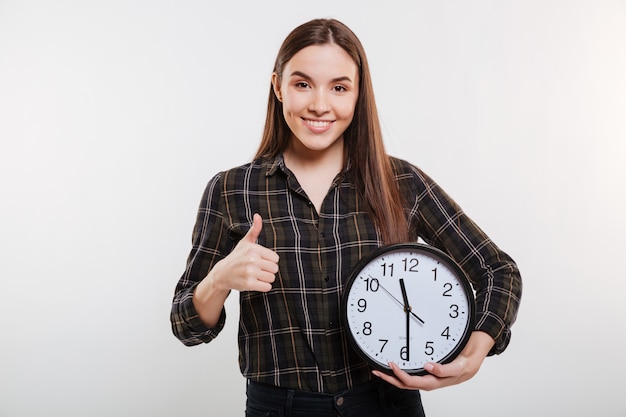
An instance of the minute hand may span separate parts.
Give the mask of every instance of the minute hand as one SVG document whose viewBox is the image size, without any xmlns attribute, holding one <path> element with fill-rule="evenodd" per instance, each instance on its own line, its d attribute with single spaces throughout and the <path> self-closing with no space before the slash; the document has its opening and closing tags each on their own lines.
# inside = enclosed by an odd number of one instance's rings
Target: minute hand
<svg viewBox="0 0 626 417">
<path fill-rule="evenodd" d="M 406 361 L 410 360 L 410 314 L 412 310 L 408 300 L 408 297 L 403 279 L 401 278 L 399 281 L 404 302 L 404 310 L 406 314 Z"/>
</svg>

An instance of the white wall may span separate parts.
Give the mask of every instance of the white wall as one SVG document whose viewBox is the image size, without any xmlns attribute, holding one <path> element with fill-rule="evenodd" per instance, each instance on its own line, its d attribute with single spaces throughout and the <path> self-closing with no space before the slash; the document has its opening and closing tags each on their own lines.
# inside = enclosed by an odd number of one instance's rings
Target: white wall
<svg viewBox="0 0 626 417">
<path fill-rule="evenodd" d="M 526 290 L 510 348 L 501 356 L 488 359 L 477 377 L 464 385 L 424 394 L 427 415 L 510 416 L 584 415 L 625 416 L 626 410 L 622 397 L 626 327 L 624 260 L 626 220 L 626 2 L 617 0 L 337 1 L 298 2 L 286 0 L 234 2 L 186 1 L 0 0 L 0 416 L 242 416 L 245 388 L 236 363 L 236 298 L 228 299 L 229 320 L 225 333 L 212 344 L 187 349 L 170 334 L 169 320 L 170 299 L 188 253 L 196 208 L 206 181 L 219 170 L 248 161 L 255 150 L 261 133 L 270 72 L 280 42 L 294 26 L 315 17 L 336 17 L 353 27 L 368 51 L 389 151 L 421 166 L 442 185 L 491 236 L 520 263 Z"/>
</svg>

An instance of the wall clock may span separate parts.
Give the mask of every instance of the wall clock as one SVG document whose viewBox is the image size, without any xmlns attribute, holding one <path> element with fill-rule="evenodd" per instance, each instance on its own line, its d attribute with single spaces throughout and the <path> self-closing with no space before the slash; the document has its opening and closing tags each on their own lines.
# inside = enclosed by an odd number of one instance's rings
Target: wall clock
<svg viewBox="0 0 626 417">
<path fill-rule="evenodd" d="M 404 243 L 381 247 L 359 261 L 346 284 L 342 301 L 342 323 L 352 345 L 363 358 L 375 368 L 390 373 L 390 360 L 410 374 L 425 374 L 424 365 L 428 362 L 449 363 L 461 352 L 473 331 L 474 295 L 472 288 L 463 270 L 446 254 L 437 248 L 419 243 Z"/>
</svg>

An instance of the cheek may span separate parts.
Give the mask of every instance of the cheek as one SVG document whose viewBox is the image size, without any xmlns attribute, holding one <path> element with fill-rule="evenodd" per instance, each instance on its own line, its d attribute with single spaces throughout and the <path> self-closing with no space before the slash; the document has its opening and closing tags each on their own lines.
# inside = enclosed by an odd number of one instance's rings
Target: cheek
<svg viewBox="0 0 626 417">
<path fill-rule="evenodd" d="M 354 115 L 356 109 L 356 105 L 358 100 L 358 93 L 355 92 L 355 94 L 350 96 L 345 96 L 335 103 L 335 111 L 338 117 L 346 119 L 352 119 Z"/>
<path fill-rule="evenodd" d="M 300 119 L 302 112 L 293 100 L 283 100 L 282 111 L 283 118 L 291 131 L 294 131 L 294 129 L 298 129 Z"/>
<path fill-rule="evenodd" d="M 283 113 L 285 117 L 294 116 L 294 114 L 298 114 L 302 112 L 306 107 L 306 102 L 302 97 L 290 95 L 288 96 L 284 96 L 283 103 Z"/>
<path fill-rule="evenodd" d="M 336 108 L 336 112 L 337 116 L 347 121 L 351 121 L 354 115 L 355 111 L 355 104 L 357 104 L 352 102 L 348 102 L 346 103 L 342 103 L 342 105 Z"/>
</svg>

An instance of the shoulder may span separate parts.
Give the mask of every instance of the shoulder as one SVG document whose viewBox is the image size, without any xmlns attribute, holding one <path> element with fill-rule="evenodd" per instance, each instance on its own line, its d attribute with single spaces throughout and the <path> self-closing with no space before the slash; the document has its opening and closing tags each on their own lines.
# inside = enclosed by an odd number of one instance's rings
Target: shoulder
<svg viewBox="0 0 626 417">
<path fill-rule="evenodd" d="M 247 184 L 258 182 L 259 178 L 264 178 L 272 168 L 274 161 L 262 159 L 258 159 L 253 161 L 221 171 L 214 175 L 209 181 L 209 185 L 218 185 L 225 190 L 236 188 L 240 188 Z"/>
<path fill-rule="evenodd" d="M 400 176 L 410 174 L 416 167 L 411 163 L 403 159 L 393 156 L 389 156 L 394 172 L 395 176 Z"/>
<path fill-rule="evenodd" d="M 410 200 L 422 200 L 425 198 L 431 198 L 437 195 L 442 196 L 446 193 L 441 188 L 438 183 L 419 167 L 405 160 L 390 156 L 396 181 L 401 193 L 406 198 Z"/>
<path fill-rule="evenodd" d="M 220 172 L 216 175 L 225 178 L 231 176 L 237 176 L 243 174 L 262 170 L 263 168 L 267 166 L 267 162 L 263 160 L 255 160 L 238 166 L 232 167 L 226 170 Z"/>
<path fill-rule="evenodd" d="M 200 209 L 201 213 L 208 213 L 220 217 L 228 213 L 228 217 L 237 218 L 246 218 L 240 213 L 244 213 L 249 203 L 248 199 L 262 194 L 266 181 L 265 180 L 269 167 L 271 167 L 271 162 L 260 160 L 254 161 L 220 171 L 213 175 L 207 182 L 200 204 Z"/>
<path fill-rule="evenodd" d="M 404 181 L 412 182 L 416 181 L 426 183 L 431 183 L 432 179 L 422 170 L 417 166 L 403 159 L 391 156 L 390 155 L 390 159 L 394 173 L 396 181 L 401 182 L 406 182 Z"/>
</svg>

